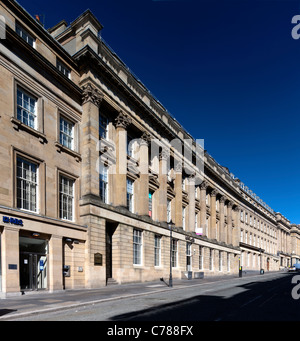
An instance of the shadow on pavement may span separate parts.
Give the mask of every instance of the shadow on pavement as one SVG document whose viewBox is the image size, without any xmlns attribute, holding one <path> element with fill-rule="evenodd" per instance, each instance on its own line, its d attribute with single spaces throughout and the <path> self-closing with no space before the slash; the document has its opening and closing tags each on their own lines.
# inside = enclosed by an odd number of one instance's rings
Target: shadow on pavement
<svg viewBox="0 0 300 341">
<path fill-rule="evenodd" d="M 197 290 L 195 287 L 195 296 L 191 298 L 157 306 L 142 310 L 115 316 L 110 319 L 112 321 L 213 321 L 219 320 L 230 321 L 288 321 L 300 320 L 300 300 L 293 299 L 291 294 L 292 290 L 295 285 L 291 283 L 292 277 L 296 274 L 284 274 L 281 278 L 259 282 L 253 282 L 221 290 L 216 291 L 215 295 L 197 295 Z"/>
</svg>

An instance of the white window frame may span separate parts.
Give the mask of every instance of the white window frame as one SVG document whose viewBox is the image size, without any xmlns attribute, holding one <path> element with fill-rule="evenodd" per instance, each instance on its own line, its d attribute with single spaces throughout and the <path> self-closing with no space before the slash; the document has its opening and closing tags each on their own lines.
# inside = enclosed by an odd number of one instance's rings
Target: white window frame
<svg viewBox="0 0 300 341">
<path fill-rule="evenodd" d="M 106 167 L 102 164 L 100 164 L 99 177 L 99 192 L 101 201 L 107 204 L 109 203 L 109 190 L 108 171 L 108 167 Z M 104 198 L 102 194 L 102 193 L 104 192 Z"/>
<path fill-rule="evenodd" d="M 17 169 L 16 175 L 17 183 L 17 192 L 16 190 L 17 196 L 17 208 L 26 211 L 34 212 L 38 212 L 38 193 L 39 165 L 20 156 L 17 156 L 17 161 L 16 165 Z M 33 178 L 33 165 L 35 169 L 35 175 Z M 20 190 L 21 197 L 18 196 L 18 187 Z M 27 169 L 25 169 L 24 166 L 26 164 L 30 167 Z M 28 202 L 28 209 L 26 204 L 24 205 L 24 201 Z M 21 162 L 21 167 L 18 167 L 19 162 Z M 32 194 L 33 189 L 35 193 Z"/>
<path fill-rule="evenodd" d="M 155 235 L 154 246 L 154 266 L 157 266 L 155 267 L 161 266 L 161 236 L 159 235 Z"/>
<path fill-rule="evenodd" d="M 142 251 L 143 239 L 142 241 L 143 236 L 142 235 L 142 231 L 137 229 L 134 229 L 133 232 L 133 265 L 142 265 L 142 255 L 143 257 Z"/>
<path fill-rule="evenodd" d="M 16 33 L 25 41 L 31 46 L 34 48 L 36 47 L 36 45 L 35 38 L 30 34 L 29 34 L 27 30 L 22 27 L 22 26 L 17 23 L 16 24 Z"/>
<path fill-rule="evenodd" d="M 130 212 L 134 213 L 134 181 L 128 178 L 127 178 L 126 182 L 127 200 L 127 207 Z"/>
<path fill-rule="evenodd" d="M 75 143 L 74 142 L 74 136 L 75 126 L 74 122 L 71 121 L 65 118 L 64 116 L 60 115 L 59 130 L 59 140 L 60 144 L 67 148 L 71 150 L 74 150 Z"/>
<path fill-rule="evenodd" d="M 37 105 L 38 99 L 27 91 L 22 88 L 23 87 L 17 86 L 16 106 L 17 108 L 17 119 L 23 123 L 24 124 L 33 129 L 37 130 Z M 25 95 L 28 99 L 28 104 L 27 106 L 25 99 Z M 30 123 L 30 116 L 33 120 L 33 125 L 31 124 Z M 27 119 L 27 124 L 26 122 L 26 118 L 23 113 L 27 114 L 28 118 Z"/>
<path fill-rule="evenodd" d="M 74 221 L 75 216 L 74 211 L 75 186 L 75 180 L 63 174 L 59 174 L 59 215 L 60 219 L 70 221 Z M 68 191 L 65 191 L 64 187 L 68 185 Z M 67 205 L 67 209 L 65 211 L 64 208 L 65 203 Z"/>
</svg>

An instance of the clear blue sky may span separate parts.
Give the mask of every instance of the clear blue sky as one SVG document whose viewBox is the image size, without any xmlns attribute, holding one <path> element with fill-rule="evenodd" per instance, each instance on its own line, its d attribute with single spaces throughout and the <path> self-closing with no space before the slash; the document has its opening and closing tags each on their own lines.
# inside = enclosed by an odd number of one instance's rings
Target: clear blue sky
<svg viewBox="0 0 300 341">
<path fill-rule="evenodd" d="M 63 19 L 69 23 L 75 19 L 88 7 L 104 26 L 102 36 L 106 41 L 158 99 L 195 139 L 204 139 L 207 151 L 221 164 L 227 167 L 270 206 L 284 215 L 293 223 L 300 223 L 300 179 L 299 175 L 300 161 L 300 40 L 292 39 L 291 30 L 295 25 L 291 24 L 292 17 L 300 14 L 300 0 L 241 0 L 233 1 L 195 0 L 167 1 L 141 0 L 92 0 L 80 1 L 68 0 L 58 1 L 18 0 L 20 4 L 31 14 L 45 14 L 45 28 L 51 27 Z"/>
</svg>

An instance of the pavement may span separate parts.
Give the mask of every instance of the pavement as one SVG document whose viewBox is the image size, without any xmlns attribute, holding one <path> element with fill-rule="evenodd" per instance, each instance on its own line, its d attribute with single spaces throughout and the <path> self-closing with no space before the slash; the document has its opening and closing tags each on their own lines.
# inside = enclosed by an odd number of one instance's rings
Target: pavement
<svg viewBox="0 0 300 341">
<path fill-rule="evenodd" d="M 9 296 L 0 300 L 0 321 L 8 320 L 38 314 L 53 312 L 71 308 L 96 304 L 98 303 L 146 295 L 153 293 L 181 289 L 185 287 L 196 286 L 207 283 L 225 280 L 229 281 L 238 277 L 238 275 L 228 275 L 226 276 L 207 277 L 202 279 L 173 279 L 173 287 L 168 287 L 168 278 L 163 281 L 147 282 L 116 285 L 112 285 L 97 289 L 66 290 L 57 292 L 39 291 L 26 292 L 22 295 L 13 296 Z M 267 273 L 260 275 L 258 271 L 248 271 L 243 273 L 243 277 L 257 276 L 266 276 L 275 272 Z"/>
</svg>

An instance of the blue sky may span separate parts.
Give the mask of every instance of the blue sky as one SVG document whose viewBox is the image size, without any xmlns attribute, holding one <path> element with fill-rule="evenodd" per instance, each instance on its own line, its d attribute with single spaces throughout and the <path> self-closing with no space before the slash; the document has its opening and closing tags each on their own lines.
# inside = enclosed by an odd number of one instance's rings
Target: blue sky
<svg viewBox="0 0 300 341">
<path fill-rule="evenodd" d="M 102 35 L 105 40 L 168 110 L 195 139 L 204 139 L 207 151 L 222 165 L 227 167 L 270 206 L 284 215 L 293 223 L 300 223 L 299 195 L 300 189 L 300 141 L 299 137 L 300 119 L 300 41 L 292 39 L 291 30 L 295 25 L 291 23 L 292 17 L 300 14 L 300 0 L 215 0 L 182 0 L 178 1 L 128 0 L 45 1 L 29 0 L 18 0 L 20 4 L 31 14 L 45 14 L 45 28 L 51 27 L 63 19 L 70 23 L 89 7 L 104 27 Z"/>
</svg>

